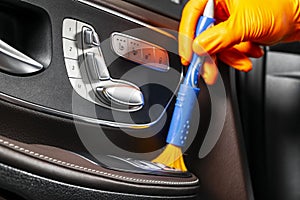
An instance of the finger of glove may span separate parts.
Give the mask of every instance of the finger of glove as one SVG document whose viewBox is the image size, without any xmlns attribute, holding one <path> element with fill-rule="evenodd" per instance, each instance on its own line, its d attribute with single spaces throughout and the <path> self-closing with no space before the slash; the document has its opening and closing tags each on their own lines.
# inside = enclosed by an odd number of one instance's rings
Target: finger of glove
<svg viewBox="0 0 300 200">
<path fill-rule="evenodd" d="M 240 52 L 244 54 L 249 57 L 259 58 L 260 57 L 264 55 L 264 51 L 263 50 L 259 45 L 249 41 L 245 42 L 242 42 L 238 44 L 233 47 L 234 48 Z"/>
<path fill-rule="evenodd" d="M 218 54 L 218 58 L 225 63 L 230 66 L 238 70 L 246 72 L 250 71 L 252 68 L 252 63 L 248 57 L 243 53 L 234 48 L 232 48 Z"/>
<path fill-rule="evenodd" d="M 181 63 L 186 66 L 188 65 L 192 57 L 192 48 L 193 38 L 192 40 L 191 36 L 181 35 L 183 34 L 179 33 L 179 39 L 178 43 L 179 47 L 178 47 L 180 58 L 181 56 Z"/>
<path fill-rule="evenodd" d="M 218 75 L 218 69 L 216 63 L 216 56 L 212 56 L 212 59 L 209 59 L 207 58 L 204 64 L 202 70 L 203 68 L 202 74 L 201 74 L 206 84 L 211 85 L 212 85 L 216 82 Z"/>
<path fill-rule="evenodd" d="M 197 37 L 195 39 L 193 43 L 193 51 L 197 53 L 198 55 L 202 56 L 206 54 L 207 53 L 211 55 L 214 54 L 221 52 L 222 50 L 230 48 L 235 45 L 241 42 L 242 35 L 242 31 L 237 27 L 232 26 L 236 22 L 234 21 L 231 16 L 227 21 L 219 23 L 219 24 L 206 30 L 203 32 Z"/>
<path fill-rule="evenodd" d="M 183 65 L 187 65 L 191 59 L 193 51 L 192 50 L 192 45 L 194 37 L 196 26 L 198 19 L 203 12 L 206 4 L 208 0 L 190 0 L 186 5 L 183 10 L 181 20 L 179 27 L 179 37 L 178 41 L 179 45 L 179 55 L 180 55 L 182 59 L 181 60 Z"/>
<path fill-rule="evenodd" d="M 300 41 L 300 31 L 294 31 L 296 32 L 286 37 L 283 41 L 286 42 L 291 42 Z"/>
</svg>

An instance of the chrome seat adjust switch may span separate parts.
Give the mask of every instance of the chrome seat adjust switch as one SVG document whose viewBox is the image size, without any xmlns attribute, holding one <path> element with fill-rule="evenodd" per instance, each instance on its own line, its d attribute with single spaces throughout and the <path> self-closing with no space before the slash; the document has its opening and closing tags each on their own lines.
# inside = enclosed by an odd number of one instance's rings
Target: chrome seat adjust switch
<svg viewBox="0 0 300 200">
<path fill-rule="evenodd" d="M 90 73 L 93 79 L 95 80 L 99 79 L 100 80 L 106 80 L 110 79 L 110 76 L 106 66 L 101 63 L 101 60 L 98 55 L 92 52 L 89 52 L 85 54 L 86 58 L 86 62 L 90 71 Z"/>
<path fill-rule="evenodd" d="M 84 40 L 85 44 L 89 45 L 90 46 L 100 46 L 100 43 L 99 38 L 97 34 L 97 33 L 92 30 L 88 28 L 86 28 L 83 33 L 84 35 Z"/>
<path fill-rule="evenodd" d="M 118 105 L 118 106 L 130 108 L 135 107 L 139 107 L 144 105 L 144 100 L 142 92 L 136 87 L 132 86 L 128 84 L 120 83 L 116 83 L 112 84 L 107 84 L 107 86 L 98 87 L 97 89 L 97 93 L 98 93 L 100 97 L 105 98 L 104 100 L 109 103 L 113 105 Z"/>
</svg>

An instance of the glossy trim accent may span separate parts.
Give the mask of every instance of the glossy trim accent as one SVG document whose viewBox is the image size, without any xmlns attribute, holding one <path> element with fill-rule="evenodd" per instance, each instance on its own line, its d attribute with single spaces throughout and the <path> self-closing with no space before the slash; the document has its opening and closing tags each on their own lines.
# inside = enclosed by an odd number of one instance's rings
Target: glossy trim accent
<svg viewBox="0 0 300 200">
<path fill-rule="evenodd" d="M 0 39 L 0 69 L 7 72 L 19 75 L 26 75 L 34 73 L 39 71 L 43 69 L 44 68 L 42 64 L 34 60 L 16 49 L 11 46 Z"/>
</svg>

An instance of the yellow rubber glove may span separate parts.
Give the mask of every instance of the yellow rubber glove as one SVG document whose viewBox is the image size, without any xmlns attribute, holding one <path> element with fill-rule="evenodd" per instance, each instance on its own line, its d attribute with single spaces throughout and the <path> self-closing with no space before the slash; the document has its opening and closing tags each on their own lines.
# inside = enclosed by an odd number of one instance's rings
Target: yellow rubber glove
<svg viewBox="0 0 300 200">
<path fill-rule="evenodd" d="M 215 0 L 215 13 L 216 25 L 200 34 L 197 38 L 194 39 L 194 34 L 197 21 L 202 14 L 208 0 L 190 0 L 186 5 L 183 11 L 179 29 L 179 53 L 182 59 L 182 64 L 187 65 L 191 59 L 192 51 L 203 56 L 206 52 L 211 55 L 217 55 L 220 60 L 229 65 L 239 70 L 247 72 L 252 69 L 252 64 L 248 57 L 260 57 L 265 53 L 258 45 L 271 45 L 280 42 L 288 42 L 300 40 L 300 0 Z M 217 74 L 217 69 L 209 69 L 215 66 L 206 63 L 204 67 L 204 79 L 208 84 L 214 82 Z"/>
</svg>

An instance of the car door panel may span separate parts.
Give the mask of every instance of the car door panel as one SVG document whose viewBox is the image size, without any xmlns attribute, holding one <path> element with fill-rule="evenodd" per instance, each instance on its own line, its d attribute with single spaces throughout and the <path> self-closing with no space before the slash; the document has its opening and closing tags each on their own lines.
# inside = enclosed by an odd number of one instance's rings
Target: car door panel
<svg viewBox="0 0 300 200">
<path fill-rule="evenodd" d="M 199 120 L 194 120 L 195 133 L 186 152 L 185 159 L 190 172 L 183 173 L 171 172 L 156 173 L 147 171 L 130 172 L 113 166 L 113 161 L 106 156 L 113 154 L 124 158 L 133 156 L 137 159 L 150 160 L 159 154 L 164 146 L 167 132 L 178 86 L 186 69 L 181 66 L 177 50 L 177 37 L 178 19 L 159 14 L 134 4 L 123 1 L 108 1 L 104 0 L 78 1 L 64 0 L 56 1 L 36 0 L 16 1 L 0 1 L 0 16 L 10 16 L 5 8 L 10 8 L 15 18 L 0 17 L 0 27 L 4 27 L 13 19 L 21 29 L 15 28 L 6 31 L 1 28 L 0 35 L 3 40 L 32 58 L 42 63 L 45 68 L 35 74 L 17 75 L 1 71 L 0 76 L 0 100 L 1 115 L 0 164 L 1 189 L 11 192 L 25 199 L 107 199 L 197 199 L 201 198 L 212 199 L 252 199 L 252 191 L 240 125 L 235 84 L 235 71 L 220 63 L 219 70 L 224 83 L 226 112 L 220 138 L 210 153 L 204 158 L 199 158 L 198 154 L 207 130 L 211 123 L 218 123 L 212 121 L 211 101 L 208 87 L 201 79 L 199 103 L 201 115 Z M 69 19 L 92 26 L 99 36 L 104 59 L 112 78 L 126 80 L 138 86 L 144 95 L 145 103 L 142 109 L 134 112 L 124 112 L 97 105 L 77 94 L 70 82 L 65 64 L 63 41 L 63 24 L 65 19 Z M 151 69 L 117 55 L 111 46 L 111 35 L 116 32 L 124 34 L 168 51 L 170 71 L 164 72 Z M 20 19 L 24 15 L 24 21 Z M 17 32 L 16 36 L 11 34 Z"/>
</svg>

